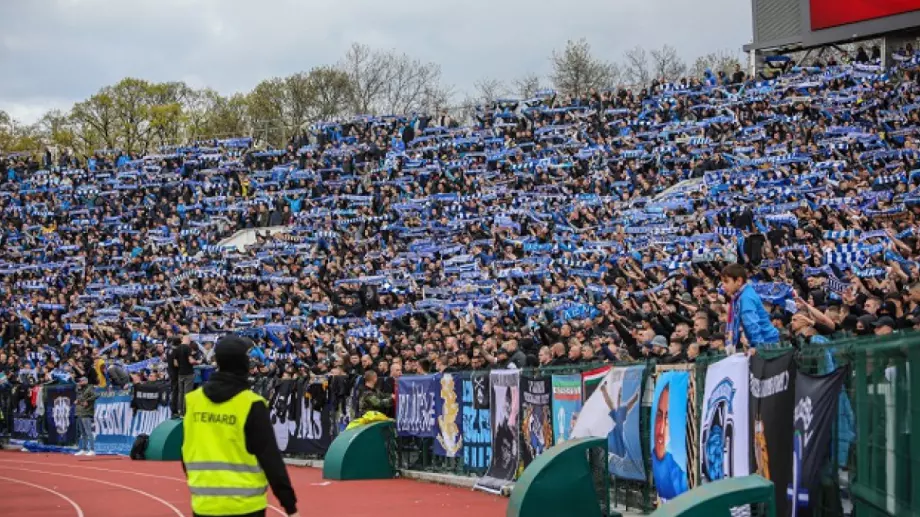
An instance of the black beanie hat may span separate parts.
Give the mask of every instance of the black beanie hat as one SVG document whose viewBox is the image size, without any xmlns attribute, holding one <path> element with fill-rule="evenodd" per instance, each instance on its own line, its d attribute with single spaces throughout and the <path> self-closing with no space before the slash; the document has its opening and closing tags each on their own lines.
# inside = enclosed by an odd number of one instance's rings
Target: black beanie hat
<svg viewBox="0 0 920 517">
<path fill-rule="evenodd" d="M 215 348 L 215 358 L 220 371 L 247 376 L 249 367 L 249 360 L 248 353 L 253 344 L 251 340 L 247 338 L 233 334 L 229 334 L 219 339 Z"/>
</svg>

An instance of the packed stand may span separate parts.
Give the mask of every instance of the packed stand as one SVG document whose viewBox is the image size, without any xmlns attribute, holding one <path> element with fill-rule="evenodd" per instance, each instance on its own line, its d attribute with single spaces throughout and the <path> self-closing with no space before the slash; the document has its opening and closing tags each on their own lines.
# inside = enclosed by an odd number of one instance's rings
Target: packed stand
<svg viewBox="0 0 920 517">
<path fill-rule="evenodd" d="M 254 380 L 379 374 L 366 407 L 388 409 L 395 377 L 406 374 L 499 367 L 553 366 L 615 361 L 692 362 L 706 352 L 747 345 L 756 331 L 731 314 L 733 301 L 722 289 L 722 267 L 737 262 L 761 300 L 781 341 L 801 347 L 825 342 L 837 334 L 883 334 L 920 326 L 918 112 L 918 55 L 898 55 L 897 66 L 887 71 L 873 64 L 791 67 L 775 81 L 753 81 L 740 73 L 567 98 L 546 92 L 527 100 L 501 100 L 479 110 L 472 125 L 464 126 L 444 114 L 428 117 L 362 117 L 314 126 L 280 150 L 255 150 L 249 138 L 204 142 L 142 157 L 103 151 L 85 161 L 71 156 L 3 157 L 2 211 L 0 374 L 13 383 L 51 383 L 86 377 L 89 385 L 125 385 L 168 375 L 180 392 L 190 390 L 195 366 L 213 364 L 213 343 L 230 330 L 254 338 L 251 369 Z M 263 232 L 244 250 L 219 245 L 238 230 L 283 227 L 280 233 Z"/>
</svg>

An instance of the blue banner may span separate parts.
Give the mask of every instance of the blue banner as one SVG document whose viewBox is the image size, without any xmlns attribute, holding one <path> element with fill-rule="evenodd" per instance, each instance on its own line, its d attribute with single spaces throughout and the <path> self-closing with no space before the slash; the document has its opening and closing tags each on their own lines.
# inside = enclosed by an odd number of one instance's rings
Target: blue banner
<svg viewBox="0 0 920 517">
<path fill-rule="evenodd" d="M 436 401 L 436 409 L 438 429 L 438 434 L 434 444 L 434 455 L 450 457 L 461 457 L 463 448 L 462 421 L 462 389 L 463 377 L 459 374 L 446 374 L 438 375 L 440 391 Z"/>
<path fill-rule="evenodd" d="M 642 481 L 646 479 L 642 450 L 639 418 L 642 394 L 642 382 L 645 365 L 628 367 L 618 367 L 613 371 L 609 388 L 611 405 L 610 412 L 614 425 L 608 438 L 609 460 L 610 473 L 620 478 Z"/>
<path fill-rule="evenodd" d="M 101 391 L 95 403 L 94 420 L 95 452 L 101 454 L 128 455 L 137 436 L 141 434 L 151 434 L 154 428 L 171 416 L 168 404 L 155 404 L 156 409 L 146 410 L 135 410 L 134 397 L 131 390 L 115 391 Z"/>
<path fill-rule="evenodd" d="M 582 408 L 582 379 L 580 374 L 570 375 L 552 375 L 552 407 L 554 435 L 554 444 L 559 444 L 569 439 L 577 418 Z"/>
<path fill-rule="evenodd" d="M 673 499 L 688 490 L 687 417 L 689 372 L 668 371 L 659 375 L 655 388 L 652 406 L 652 424 L 651 443 L 653 476 L 658 494 L 661 500 L 666 501 Z"/>
<path fill-rule="evenodd" d="M 74 406 L 76 395 L 76 385 L 70 384 L 52 385 L 45 386 L 45 412 L 47 435 L 46 443 L 50 445 L 72 445 L 76 443 L 77 436 Z"/>
<path fill-rule="evenodd" d="M 474 404 L 474 391 L 472 379 L 462 379 L 462 428 L 464 464 L 468 469 L 486 471 L 491 461 L 491 443 L 492 439 L 490 415 L 489 409 L 475 409 Z"/>
<path fill-rule="evenodd" d="M 409 436 L 433 438 L 437 436 L 438 432 L 436 421 L 436 400 L 440 391 L 438 375 L 427 375 L 425 376 L 405 376 L 398 379 L 397 393 L 396 422 L 397 431 L 400 436 Z"/>
</svg>

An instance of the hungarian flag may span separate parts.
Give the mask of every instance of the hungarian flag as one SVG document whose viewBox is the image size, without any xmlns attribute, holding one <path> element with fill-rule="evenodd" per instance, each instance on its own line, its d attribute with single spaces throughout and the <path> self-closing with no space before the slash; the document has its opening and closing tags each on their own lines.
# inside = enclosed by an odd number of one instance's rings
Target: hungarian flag
<svg viewBox="0 0 920 517">
<path fill-rule="evenodd" d="M 612 367 L 608 365 L 587 371 L 582 373 L 582 402 L 588 400 L 593 392 Z"/>
</svg>

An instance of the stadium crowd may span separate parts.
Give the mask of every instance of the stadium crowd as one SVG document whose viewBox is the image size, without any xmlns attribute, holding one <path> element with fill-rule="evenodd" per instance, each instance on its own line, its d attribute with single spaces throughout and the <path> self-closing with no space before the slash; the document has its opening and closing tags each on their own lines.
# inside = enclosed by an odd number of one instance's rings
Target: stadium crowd
<svg viewBox="0 0 920 517">
<path fill-rule="evenodd" d="M 837 334 L 867 335 L 920 328 L 920 167 L 918 159 L 920 55 L 904 53 L 889 70 L 871 61 L 807 67 L 788 66 L 771 80 L 722 74 L 569 98 L 546 92 L 524 100 L 500 100 L 478 110 L 470 126 L 446 116 L 362 117 L 311 127 L 284 149 L 255 150 L 250 139 L 211 141 L 142 156 L 106 151 L 85 160 L 72 155 L 0 156 L 2 225 L 0 240 L 0 375 L 14 382 L 53 382 L 85 377 L 92 386 L 155 379 L 163 370 L 186 390 L 196 365 L 213 363 L 213 344 L 224 332 L 237 331 L 255 340 L 251 366 L 254 378 L 378 373 L 381 392 L 391 391 L 393 376 L 437 371 L 656 359 L 669 363 L 692 361 L 711 350 L 759 344 L 721 287 L 721 269 L 736 262 L 761 299 L 780 340 L 802 347 L 824 342 Z M 239 249 L 218 244 L 241 229 L 261 229 L 255 243 Z"/>
</svg>

